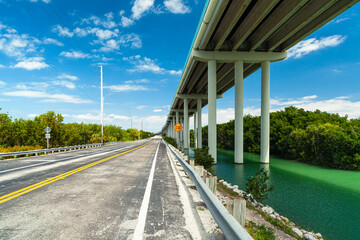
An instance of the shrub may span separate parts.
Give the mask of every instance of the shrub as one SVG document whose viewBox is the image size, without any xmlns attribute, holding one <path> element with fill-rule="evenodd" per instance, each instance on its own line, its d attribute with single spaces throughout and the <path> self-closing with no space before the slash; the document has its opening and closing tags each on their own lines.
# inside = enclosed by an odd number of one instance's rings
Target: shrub
<svg viewBox="0 0 360 240">
<path fill-rule="evenodd" d="M 194 150 L 195 156 L 195 163 L 198 165 L 203 165 L 206 170 L 210 171 L 212 166 L 214 163 L 215 162 L 213 157 L 208 153 L 209 147 L 202 149 L 196 149 Z"/>
<path fill-rule="evenodd" d="M 177 143 L 175 139 L 170 137 L 165 137 L 164 140 L 170 144 L 177 148 Z"/>
<path fill-rule="evenodd" d="M 246 185 L 246 192 L 251 194 L 256 201 L 261 202 L 267 198 L 269 193 L 273 190 L 273 186 L 268 186 L 268 181 L 270 177 L 268 172 L 263 168 L 257 172 L 255 176 L 248 178 L 248 182 Z"/>
</svg>

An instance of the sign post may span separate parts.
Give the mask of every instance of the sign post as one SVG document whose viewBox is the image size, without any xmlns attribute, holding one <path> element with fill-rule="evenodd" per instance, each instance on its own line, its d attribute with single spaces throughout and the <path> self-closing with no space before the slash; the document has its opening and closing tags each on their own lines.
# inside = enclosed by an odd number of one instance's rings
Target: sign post
<svg viewBox="0 0 360 240">
<path fill-rule="evenodd" d="M 47 140 L 47 149 L 49 149 L 49 142 L 50 136 L 51 128 L 47 126 L 44 130 L 46 132 L 45 137 Z"/>
</svg>

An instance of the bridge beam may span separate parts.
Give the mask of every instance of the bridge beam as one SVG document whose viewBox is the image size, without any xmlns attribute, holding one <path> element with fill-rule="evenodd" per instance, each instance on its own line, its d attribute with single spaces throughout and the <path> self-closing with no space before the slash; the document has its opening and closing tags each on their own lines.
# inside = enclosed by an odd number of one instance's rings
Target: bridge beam
<svg viewBox="0 0 360 240">
<path fill-rule="evenodd" d="M 216 164 L 217 160 L 217 140 L 216 119 L 216 97 L 217 93 L 216 88 L 216 70 L 217 72 L 216 66 L 216 62 L 215 60 L 212 60 L 208 61 L 208 139 L 209 153 L 214 159 Z"/>
<path fill-rule="evenodd" d="M 269 142 L 270 134 L 270 115 L 269 111 L 270 103 L 270 61 L 263 61 L 262 63 L 261 76 L 261 144 L 260 163 L 264 164 L 268 164 L 269 162 L 270 140 Z"/>
<path fill-rule="evenodd" d="M 201 148 L 202 148 L 202 99 L 197 99 L 197 117 L 198 123 L 197 125 L 198 129 L 197 134 L 198 132 L 198 146 L 196 147 Z"/>
<path fill-rule="evenodd" d="M 206 94 L 176 94 L 177 97 L 183 99 L 187 98 L 188 99 L 208 99 L 208 95 Z M 222 98 L 223 98 L 223 94 L 218 94 L 216 95 L 217 99 Z"/>
<path fill-rule="evenodd" d="M 192 50 L 192 54 L 193 58 L 199 61 L 206 62 L 213 60 L 219 63 L 229 63 L 238 61 L 242 61 L 245 63 L 257 63 L 265 61 L 273 62 L 283 60 L 287 57 L 287 52 L 252 52 L 230 51 L 210 51 Z"/>
<path fill-rule="evenodd" d="M 238 164 L 243 164 L 243 61 L 239 61 L 235 62 L 235 163 Z"/>
</svg>

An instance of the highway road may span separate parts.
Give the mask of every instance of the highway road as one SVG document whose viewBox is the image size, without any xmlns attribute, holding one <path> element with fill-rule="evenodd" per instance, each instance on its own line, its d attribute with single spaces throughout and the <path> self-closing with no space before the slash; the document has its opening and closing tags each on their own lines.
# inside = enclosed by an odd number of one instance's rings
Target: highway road
<svg viewBox="0 0 360 240">
<path fill-rule="evenodd" d="M 0 161 L 0 239 L 201 239 L 204 234 L 199 222 L 196 221 L 190 225 L 184 214 L 190 210 L 183 207 L 174 173 L 174 168 L 169 160 L 167 149 L 160 139 L 145 140 L 111 145 L 98 148 L 86 149 L 27 158 Z"/>
</svg>

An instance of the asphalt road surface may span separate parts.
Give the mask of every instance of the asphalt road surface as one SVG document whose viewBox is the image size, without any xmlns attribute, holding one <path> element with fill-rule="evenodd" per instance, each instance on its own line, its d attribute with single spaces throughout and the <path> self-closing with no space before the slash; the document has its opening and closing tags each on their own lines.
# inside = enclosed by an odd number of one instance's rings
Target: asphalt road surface
<svg viewBox="0 0 360 240">
<path fill-rule="evenodd" d="M 165 144 L 159 139 L 153 139 L 93 148 L 27 158 L 0 161 L 0 239 L 199 239 L 199 229 L 195 226 L 186 226 L 184 207 L 179 196 L 179 192 L 172 165 L 169 160 Z"/>
</svg>

